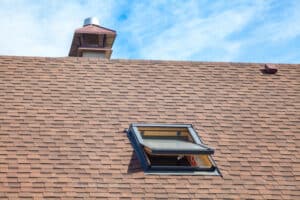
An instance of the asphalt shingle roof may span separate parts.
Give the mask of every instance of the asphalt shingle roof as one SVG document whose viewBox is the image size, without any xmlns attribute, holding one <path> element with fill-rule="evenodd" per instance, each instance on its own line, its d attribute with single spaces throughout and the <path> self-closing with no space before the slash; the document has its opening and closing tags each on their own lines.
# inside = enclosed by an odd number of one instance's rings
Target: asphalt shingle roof
<svg viewBox="0 0 300 200">
<path fill-rule="evenodd" d="M 208 199 L 224 198 L 247 199 L 300 199 L 300 65 L 284 64 L 277 64 L 279 71 L 274 75 L 261 74 L 262 64 L 234 63 L 152 61 L 126 60 L 108 60 L 81 58 L 48 58 L 0 56 L 0 197 L 23 198 L 116 198 L 120 197 L 140 199 L 144 198 L 195 199 L 203 198 Z M 124 130 L 131 123 L 181 123 L 192 124 L 207 145 L 215 148 L 214 160 L 224 176 L 191 176 L 145 175 L 138 162 Z"/>
</svg>

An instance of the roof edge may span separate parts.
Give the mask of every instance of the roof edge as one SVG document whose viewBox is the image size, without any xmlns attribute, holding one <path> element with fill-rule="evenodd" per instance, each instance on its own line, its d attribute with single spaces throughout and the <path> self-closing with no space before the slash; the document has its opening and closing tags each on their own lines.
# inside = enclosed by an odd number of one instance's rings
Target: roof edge
<svg viewBox="0 0 300 200">
<path fill-rule="evenodd" d="M 265 65 L 266 63 L 270 64 L 279 65 L 300 65 L 300 63 L 282 63 L 262 62 L 236 62 L 232 61 L 228 62 L 222 61 L 198 61 L 178 60 L 165 60 L 145 59 L 125 59 L 120 58 L 116 59 L 100 59 L 104 61 L 119 62 L 129 63 L 127 62 L 135 63 L 142 63 L 157 64 L 161 63 L 192 64 L 216 64 L 221 65 L 219 64 L 245 65 Z M 84 57 L 74 57 L 64 56 L 60 57 L 42 56 L 37 56 L 17 55 L 0 55 L 0 58 L 17 59 L 22 59 L 20 58 L 29 59 L 41 59 L 39 60 L 48 59 L 59 60 L 63 59 L 68 60 L 75 60 L 73 59 L 79 60 L 101 60 L 99 59 L 100 58 Z"/>
</svg>

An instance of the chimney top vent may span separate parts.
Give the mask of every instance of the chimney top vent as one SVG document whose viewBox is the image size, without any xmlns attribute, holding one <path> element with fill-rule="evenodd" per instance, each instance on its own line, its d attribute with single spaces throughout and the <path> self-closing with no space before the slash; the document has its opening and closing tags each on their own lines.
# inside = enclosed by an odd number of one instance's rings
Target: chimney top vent
<svg viewBox="0 0 300 200">
<path fill-rule="evenodd" d="M 72 42 L 71 47 L 69 52 L 69 56 L 74 57 L 92 57 L 105 58 L 109 59 L 111 57 L 113 44 L 116 37 L 116 31 L 103 27 L 99 25 L 99 20 L 94 17 L 88 17 L 84 21 L 83 27 L 76 29 L 74 33 Z"/>
<path fill-rule="evenodd" d="M 90 18 L 86 18 L 84 21 L 84 25 L 83 26 L 91 25 L 100 26 L 100 24 L 98 18 L 94 17 L 88 17 Z"/>
</svg>

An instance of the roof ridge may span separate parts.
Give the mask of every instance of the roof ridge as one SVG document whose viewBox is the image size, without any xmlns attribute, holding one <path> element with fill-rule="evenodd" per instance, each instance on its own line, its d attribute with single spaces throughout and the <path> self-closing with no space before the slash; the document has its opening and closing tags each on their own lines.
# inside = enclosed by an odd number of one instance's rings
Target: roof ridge
<svg viewBox="0 0 300 200">
<path fill-rule="evenodd" d="M 60 57 L 40 56 L 29 56 L 23 55 L 19 56 L 15 55 L 0 55 L 0 58 L 4 58 L 27 59 L 48 59 L 61 60 L 59 59 L 68 60 L 91 60 L 96 61 L 94 60 L 103 61 L 107 61 L 111 62 L 112 61 L 129 63 L 151 63 L 149 64 L 156 63 L 158 64 L 161 63 L 184 64 L 209 64 L 216 65 L 214 64 L 220 65 L 224 64 L 229 65 L 227 64 L 234 65 L 265 65 L 266 63 L 276 65 L 287 65 L 296 66 L 300 65 L 300 63 L 285 63 L 257 62 L 235 62 L 229 61 L 231 62 L 219 61 L 202 61 L 174 60 L 166 60 L 146 59 L 128 59 L 124 58 L 108 59 L 102 59 L 90 57 L 89 58 L 83 57 L 70 57 L 68 56 L 64 57 Z"/>
</svg>

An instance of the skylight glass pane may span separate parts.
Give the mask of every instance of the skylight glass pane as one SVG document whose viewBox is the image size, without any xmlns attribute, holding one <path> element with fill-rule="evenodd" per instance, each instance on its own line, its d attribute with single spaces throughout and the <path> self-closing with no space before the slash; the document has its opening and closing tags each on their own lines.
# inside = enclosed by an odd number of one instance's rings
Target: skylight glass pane
<svg viewBox="0 0 300 200">
<path fill-rule="evenodd" d="M 173 139 L 143 139 L 143 142 L 144 146 L 150 150 L 152 154 L 210 154 L 214 152 L 212 150 L 199 145 L 191 142 L 181 140 Z"/>
</svg>

